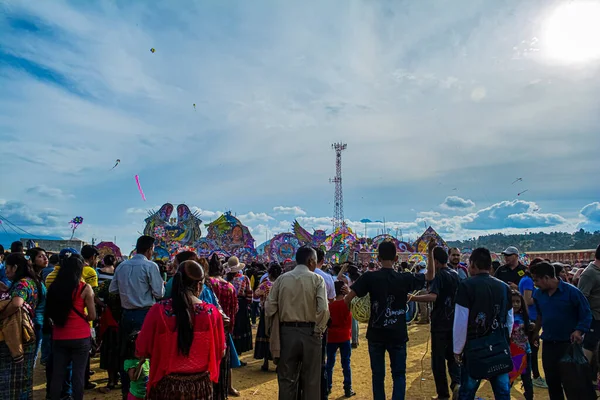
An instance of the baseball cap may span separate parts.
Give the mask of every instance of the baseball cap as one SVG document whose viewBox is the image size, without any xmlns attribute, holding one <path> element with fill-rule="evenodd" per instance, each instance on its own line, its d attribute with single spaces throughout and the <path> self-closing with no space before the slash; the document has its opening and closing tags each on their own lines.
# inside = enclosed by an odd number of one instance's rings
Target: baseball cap
<svg viewBox="0 0 600 400">
<path fill-rule="evenodd" d="M 61 250 L 59 254 L 59 258 L 61 259 L 65 257 L 66 253 L 77 254 L 79 254 L 79 252 L 73 248 L 65 248 Z"/>
<path fill-rule="evenodd" d="M 519 254 L 519 250 L 515 247 L 513 246 L 509 246 L 501 253 L 504 255 L 517 255 Z"/>
</svg>

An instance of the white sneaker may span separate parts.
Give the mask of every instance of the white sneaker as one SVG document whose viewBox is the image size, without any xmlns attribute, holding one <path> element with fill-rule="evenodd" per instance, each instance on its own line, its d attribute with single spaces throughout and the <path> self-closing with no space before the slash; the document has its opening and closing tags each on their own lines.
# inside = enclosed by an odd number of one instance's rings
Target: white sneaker
<svg viewBox="0 0 600 400">
<path fill-rule="evenodd" d="M 540 388 L 548 388 L 546 381 L 541 376 L 532 380 L 533 386 Z"/>
</svg>

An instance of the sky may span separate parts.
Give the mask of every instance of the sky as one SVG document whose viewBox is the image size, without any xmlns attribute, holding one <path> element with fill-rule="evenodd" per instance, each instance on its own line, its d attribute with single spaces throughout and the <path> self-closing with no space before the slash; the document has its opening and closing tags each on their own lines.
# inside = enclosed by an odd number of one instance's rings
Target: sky
<svg viewBox="0 0 600 400">
<path fill-rule="evenodd" d="M 19 232 L 70 238 L 69 220 L 78 215 L 85 219 L 74 235 L 87 241 L 112 240 L 128 251 L 143 228 L 148 211 L 168 202 L 189 205 L 206 224 L 228 210 L 249 227 L 258 244 L 276 233 L 289 231 L 295 218 L 307 229 L 331 229 L 335 167 L 334 141 L 348 143 L 342 157 L 345 220 L 354 230 L 373 236 L 385 229 L 383 223 L 361 224 L 362 219 L 386 221 L 385 230 L 412 241 L 430 224 L 446 239 L 462 239 L 497 232 L 600 230 L 600 52 L 599 3 L 535 0 L 385 1 L 188 1 L 172 2 L 106 1 L 88 2 L 2 0 L 0 6 L 0 243 L 7 244 Z M 133 176 L 138 175 L 147 201 L 142 200 Z"/>
</svg>

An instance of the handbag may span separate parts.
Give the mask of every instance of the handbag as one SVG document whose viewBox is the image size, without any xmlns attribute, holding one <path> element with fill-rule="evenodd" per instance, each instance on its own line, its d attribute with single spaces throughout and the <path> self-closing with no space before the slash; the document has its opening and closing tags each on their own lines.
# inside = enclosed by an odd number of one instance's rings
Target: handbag
<svg viewBox="0 0 600 400">
<path fill-rule="evenodd" d="M 474 379 L 488 379 L 503 374 L 511 372 L 513 368 L 513 364 L 510 352 L 510 342 L 507 336 L 506 326 L 506 315 L 502 316 L 502 310 L 505 310 L 507 300 L 505 291 L 499 313 L 494 318 L 501 322 L 498 328 L 492 331 L 487 335 L 468 340 L 465 347 L 465 366 L 470 377 Z"/>
</svg>

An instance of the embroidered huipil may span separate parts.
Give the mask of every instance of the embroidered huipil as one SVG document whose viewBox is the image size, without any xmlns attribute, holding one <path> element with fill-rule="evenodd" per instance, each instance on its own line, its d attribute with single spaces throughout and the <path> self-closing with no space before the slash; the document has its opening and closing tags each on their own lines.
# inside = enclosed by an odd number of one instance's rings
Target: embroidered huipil
<svg viewBox="0 0 600 400">
<path fill-rule="evenodd" d="M 239 305 L 238 302 L 236 289 L 231 283 L 212 277 L 206 280 L 205 282 L 212 290 L 218 299 L 222 309 L 225 314 L 230 319 L 229 332 L 232 331 L 235 324 L 235 317 L 237 313 Z"/>
<path fill-rule="evenodd" d="M 188 357 L 179 353 L 177 343 L 177 334 L 176 319 L 172 306 L 172 300 L 168 299 L 155 304 L 148 313 L 136 342 L 137 357 L 150 358 L 150 374 L 147 388 L 147 392 L 165 376 L 171 374 L 194 374 L 208 371 L 212 381 L 217 383 L 219 378 L 219 369 L 221 360 L 226 347 L 222 316 L 215 306 L 203 302 L 194 304 L 193 324 L 194 336 Z"/>
</svg>

